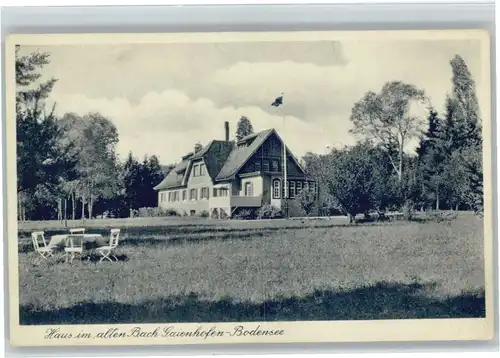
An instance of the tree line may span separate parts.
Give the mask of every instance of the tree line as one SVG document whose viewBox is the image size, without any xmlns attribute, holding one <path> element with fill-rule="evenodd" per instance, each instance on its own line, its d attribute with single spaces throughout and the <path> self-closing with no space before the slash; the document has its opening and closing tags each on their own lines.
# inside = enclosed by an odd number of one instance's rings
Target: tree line
<svg viewBox="0 0 500 358">
<path fill-rule="evenodd" d="M 457 55 L 450 61 L 451 89 L 441 116 L 435 108 L 431 107 L 424 91 L 411 84 L 395 81 L 388 82 L 377 92 L 369 91 L 353 105 L 351 112 L 352 133 L 359 139 L 354 146 L 333 149 L 327 154 L 307 153 L 302 160 L 306 170 L 319 184 L 319 209 L 324 213 L 342 213 L 354 220 L 355 215 L 376 212 L 382 216 L 388 211 L 402 211 L 409 217 L 414 210 L 446 209 L 483 211 L 482 141 L 480 115 L 474 80 L 463 58 Z M 41 70 L 49 63 L 50 54 L 37 52 L 21 56 L 16 48 L 17 187 L 19 220 L 66 219 L 82 219 L 100 216 L 127 217 L 140 208 L 157 206 L 157 194 L 153 189 L 175 165 L 162 166 L 156 156 L 146 156 L 140 160 L 131 153 L 122 162 L 115 152 L 120 136 L 112 121 L 98 113 L 88 113 L 82 117 L 70 112 L 57 118 L 54 106 L 47 108 L 46 101 L 58 80 L 53 78 L 40 82 Z M 254 132 L 251 121 L 243 115 L 238 122 L 235 137 L 236 141 Z M 416 104 L 428 106 L 427 119 L 412 115 L 411 107 Z M 300 201 L 307 215 L 312 211 L 312 198 L 305 192 Z M 409 151 L 407 147 L 413 142 L 418 143 L 414 151 Z"/>
<path fill-rule="evenodd" d="M 145 157 L 140 161 L 130 153 L 125 161 L 121 162 L 116 154 L 116 146 L 119 139 L 117 130 L 113 122 L 98 113 L 89 113 L 81 117 L 73 113 L 67 113 L 58 119 L 55 113 L 55 106 L 48 108 L 45 102 L 58 80 L 53 78 L 39 84 L 42 68 L 49 63 L 50 54 L 37 52 L 22 56 L 16 47 L 16 112 L 18 220 L 79 219 L 92 218 L 103 215 L 118 217 L 128 217 L 131 211 L 144 207 L 156 207 L 157 199 L 153 187 L 160 182 L 171 167 L 161 166 L 156 156 Z"/>
<path fill-rule="evenodd" d="M 333 150 L 325 156 L 309 153 L 304 157 L 305 168 L 320 184 L 320 207 L 329 212 L 340 212 L 349 216 L 352 222 L 357 214 L 376 212 L 382 216 L 389 210 L 402 211 L 409 218 L 415 210 L 471 210 L 481 213 L 483 209 L 482 143 L 480 113 L 475 91 L 475 82 L 463 58 L 457 55 L 450 61 L 452 85 L 445 102 L 444 113 L 441 117 L 435 109 L 429 106 L 426 122 L 412 115 L 411 106 L 417 103 L 429 105 L 425 92 L 412 85 L 397 81 L 387 82 L 378 93 L 370 91 L 354 104 L 351 113 L 352 132 L 359 139 L 356 145 Z M 418 143 L 414 153 L 407 153 L 404 146 L 417 139 Z"/>
</svg>

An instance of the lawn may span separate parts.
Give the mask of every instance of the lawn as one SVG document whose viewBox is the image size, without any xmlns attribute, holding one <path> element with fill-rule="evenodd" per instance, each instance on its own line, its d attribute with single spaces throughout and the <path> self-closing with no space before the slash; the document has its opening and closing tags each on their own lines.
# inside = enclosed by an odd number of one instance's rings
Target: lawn
<svg viewBox="0 0 500 358">
<path fill-rule="evenodd" d="M 71 264 L 55 261 L 35 266 L 36 254 L 30 250 L 25 238 L 30 228 L 20 227 L 20 310 L 21 324 L 70 324 L 236 321 L 387 319 L 484 316 L 483 222 L 469 213 L 452 220 L 420 222 L 400 222 L 347 226 L 341 221 L 282 221 L 271 225 L 267 222 L 214 222 L 202 221 L 195 224 L 154 226 L 123 224 L 123 241 L 118 250 L 120 261 L 99 263 L 75 261 Z M 52 227 L 53 233 L 64 229 Z"/>
</svg>

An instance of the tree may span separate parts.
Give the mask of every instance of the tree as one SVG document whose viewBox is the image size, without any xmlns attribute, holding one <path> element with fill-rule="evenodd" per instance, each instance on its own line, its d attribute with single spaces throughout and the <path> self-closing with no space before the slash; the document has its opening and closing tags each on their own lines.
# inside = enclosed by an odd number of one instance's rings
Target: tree
<svg viewBox="0 0 500 358">
<path fill-rule="evenodd" d="M 111 121 L 98 113 L 91 113 L 82 117 L 72 114 L 65 114 L 59 123 L 65 132 L 65 141 L 73 144 L 72 150 L 78 157 L 77 169 L 79 177 L 72 187 L 72 197 L 81 199 L 81 218 L 86 219 L 86 208 L 90 219 L 94 216 L 93 210 L 96 200 L 112 197 L 119 194 L 118 165 L 115 150 L 118 139 L 117 129 Z M 73 201 L 73 211 L 76 206 Z"/>
<path fill-rule="evenodd" d="M 254 133 L 254 130 L 252 125 L 250 121 L 246 116 L 242 116 L 237 123 L 236 138 L 238 141 L 245 137 L 246 136 Z"/>
<path fill-rule="evenodd" d="M 372 167 L 370 177 L 365 179 L 371 181 L 371 186 L 370 199 L 373 210 L 377 211 L 380 217 L 384 217 L 387 210 L 391 207 L 396 206 L 400 203 L 401 195 L 399 191 L 398 180 L 394 173 L 392 166 L 383 148 L 379 146 L 373 148 L 367 149 L 367 154 L 370 158 Z"/>
<path fill-rule="evenodd" d="M 306 187 L 299 192 L 294 199 L 303 214 L 308 217 L 312 214 L 315 209 L 317 205 L 317 193 L 315 189 L 308 187 Z"/>
<path fill-rule="evenodd" d="M 45 198 L 51 198 L 55 203 L 60 181 L 71 177 L 75 164 L 75 158 L 68 154 L 70 149 L 60 143 L 61 133 L 54 113 L 55 105 L 47 112 L 45 102 L 56 82 L 53 78 L 43 82 L 39 82 L 43 66 L 49 63 L 50 54 L 35 52 L 27 56 L 20 56 L 20 47 L 16 45 L 16 128 L 17 150 L 17 187 L 19 207 L 19 220 L 26 220 L 26 205 L 34 209 L 30 212 L 37 212 L 30 201 L 35 199 L 35 192 L 43 192 Z"/>
<path fill-rule="evenodd" d="M 20 55 L 20 46 L 16 44 L 16 59 L 15 64 L 16 86 L 16 109 L 27 109 L 31 107 L 31 110 L 35 112 L 39 109 L 40 102 L 48 97 L 53 87 L 57 81 L 54 77 L 44 82 L 38 83 L 38 81 L 42 75 L 40 71 L 42 70 L 44 66 L 50 63 L 50 53 L 46 52 L 34 52 L 29 55 Z"/>
<path fill-rule="evenodd" d="M 466 152 L 461 156 L 467 175 L 467 180 L 468 186 L 465 195 L 465 203 L 476 212 L 482 215 L 484 210 L 483 174 L 482 149 L 481 147 Z"/>
<path fill-rule="evenodd" d="M 437 211 L 440 206 L 440 200 L 444 195 L 443 193 L 445 182 L 442 174 L 446 166 L 445 160 L 446 156 L 444 149 L 443 140 L 446 140 L 442 133 L 445 126 L 434 109 L 430 108 L 429 110 L 427 131 L 421 135 L 419 147 L 417 148 L 419 173 L 421 173 L 421 193 L 424 203 L 434 202 Z M 451 102 L 447 102 L 447 114 L 446 123 L 448 123 L 452 109 Z"/>
<path fill-rule="evenodd" d="M 474 145 L 481 142 L 481 131 L 479 106 L 476 94 L 475 82 L 463 58 L 456 54 L 450 62 L 452 70 L 452 100 L 454 101 L 455 111 L 454 115 L 456 123 L 455 126 L 459 135 L 455 140 L 464 141 L 466 145 Z"/>
<path fill-rule="evenodd" d="M 335 198 L 330 193 L 328 189 L 328 164 L 330 163 L 329 156 L 315 154 L 309 152 L 302 158 L 304 168 L 307 173 L 316 181 L 318 189 L 317 198 L 317 204 L 322 212 L 330 215 L 331 212 L 340 210 L 340 207 Z"/>
<path fill-rule="evenodd" d="M 367 143 L 361 143 L 349 149 L 339 150 L 335 150 L 330 154 L 326 156 L 325 167 L 325 178 L 328 192 L 335 198 L 344 214 L 348 215 L 350 224 L 355 221 L 355 216 L 360 213 L 367 213 L 372 207 L 373 182 L 371 180 L 371 176 L 373 172 L 373 162 L 371 156 L 371 146 Z"/>
<path fill-rule="evenodd" d="M 367 92 L 361 100 L 355 103 L 352 109 L 350 119 L 354 126 L 351 132 L 383 146 L 397 175 L 401 183 L 403 176 L 404 149 L 406 144 L 420 133 L 421 127 L 421 121 L 417 118 L 410 115 L 410 106 L 415 102 L 424 102 L 425 98 L 424 91 L 417 88 L 415 86 L 398 81 L 393 81 L 385 84 L 379 93 Z"/>
<path fill-rule="evenodd" d="M 124 191 L 124 200 L 126 201 L 129 210 L 136 210 L 142 207 L 153 207 L 157 206 L 157 193 L 153 188 L 163 179 L 164 173 L 164 169 L 160 164 L 158 158 L 154 155 L 150 157 L 145 156 L 141 163 L 130 152 L 123 166 L 122 172 L 122 176 Z"/>
<path fill-rule="evenodd" d="M 461 178 L 460 187 L 460 194 L 464 202 L 471 208 L 482 214 L 483 206 L 483 183 L 481 122 L 479 106 L 476 94 L 475 82 L 463 58 L 456 54 L 450 62 L 452 69 L 452 98 L 454 106 L 454 123 L 455 121 L 454 141 L 458 143 L 457 153 L 455 156 L 460 169 Z"/>
</svg>

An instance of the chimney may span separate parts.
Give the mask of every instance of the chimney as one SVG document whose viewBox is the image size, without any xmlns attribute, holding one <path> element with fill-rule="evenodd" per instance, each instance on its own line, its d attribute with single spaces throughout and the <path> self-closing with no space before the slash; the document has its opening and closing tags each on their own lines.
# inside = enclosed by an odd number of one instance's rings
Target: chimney
<svg viewBox="0 0 500 358">
<path fill-rule="evenodd" d="M 200 143 L 196 143 L 194 147 L 194 154 L 195 154 L 201 150 L 202 149 L 202 145 Z"/>
<path fill-rule="evenodd" d="M 225 126 L 225 141 L 229 141 L 229 122 L 227 121 L 226 120 L 224 124 Z"/>
</svg>

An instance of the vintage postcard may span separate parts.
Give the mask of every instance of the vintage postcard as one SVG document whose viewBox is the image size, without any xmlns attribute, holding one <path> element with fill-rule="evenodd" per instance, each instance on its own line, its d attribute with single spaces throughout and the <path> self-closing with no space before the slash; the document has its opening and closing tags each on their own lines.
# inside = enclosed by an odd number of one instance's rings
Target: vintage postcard
<svg viewBox="0 0 500 358">
<path fill-rule="evenodd" d="M 142 345 L 166 344 L 490 340 L 494 334 L 493 279 L 493 222 L 492 213 L 490 36 L 483 30 L 435 31 L 305 32 L 122 34 L 14 35 L 6 41 L 6 150 L 10 343 L 15 346 Z"/>
</svg>

